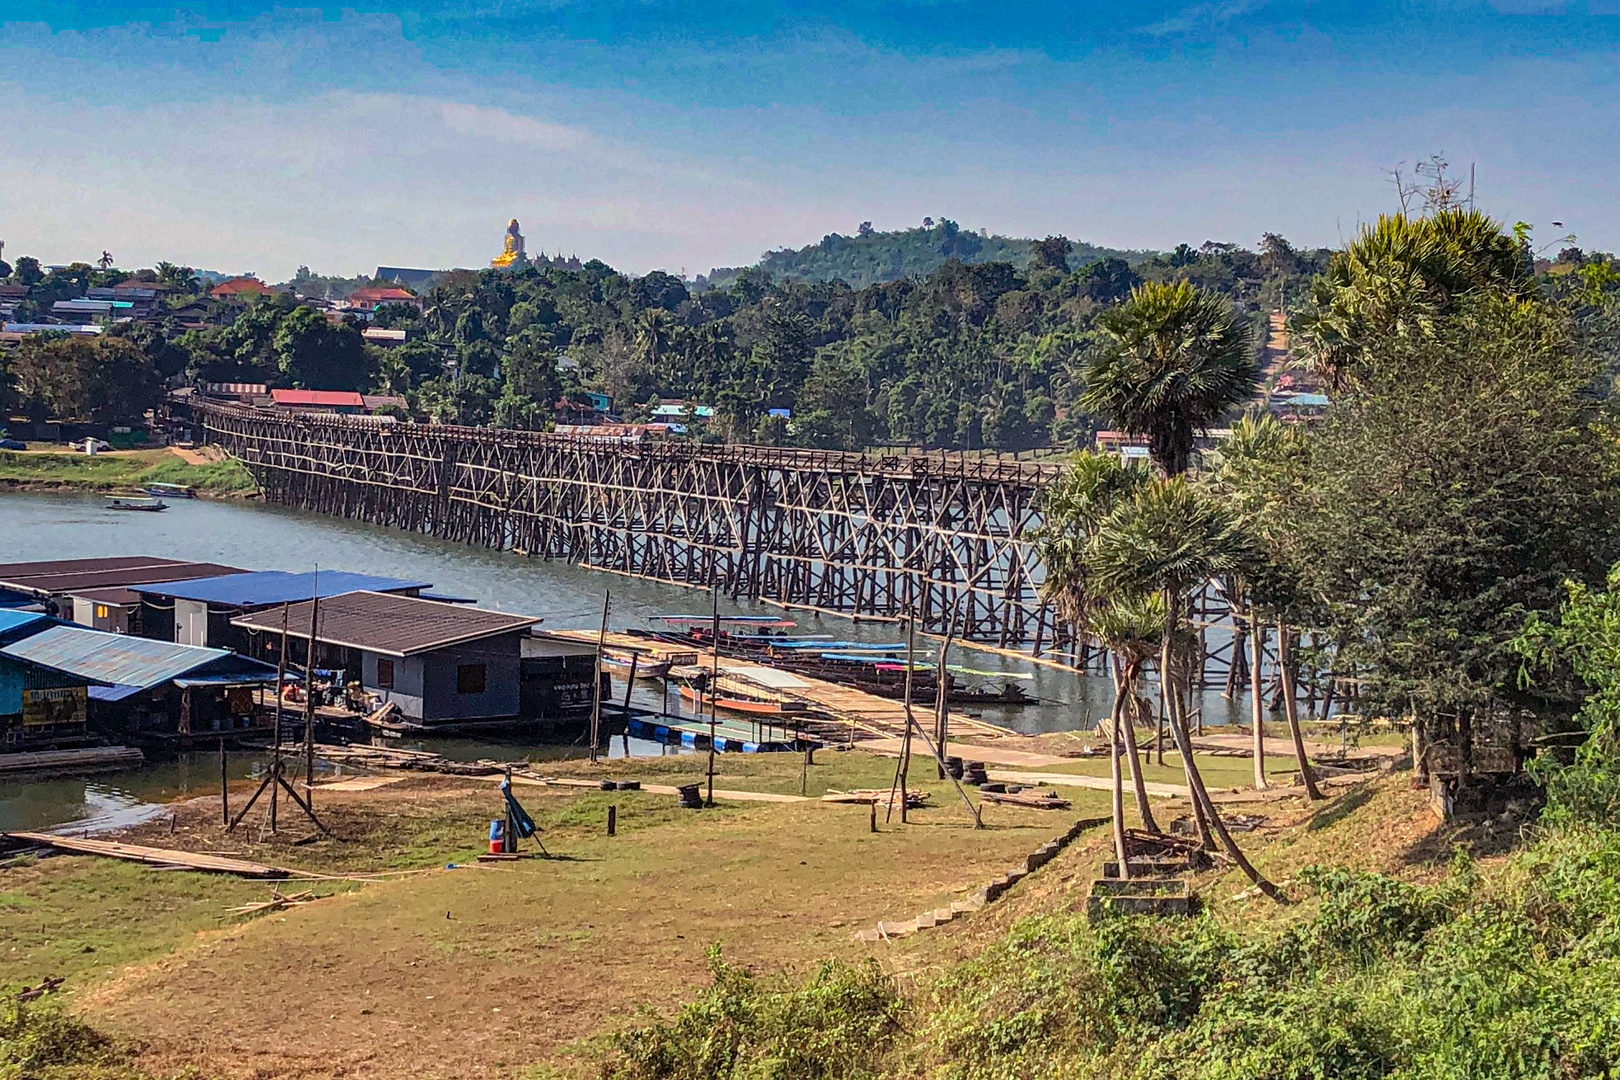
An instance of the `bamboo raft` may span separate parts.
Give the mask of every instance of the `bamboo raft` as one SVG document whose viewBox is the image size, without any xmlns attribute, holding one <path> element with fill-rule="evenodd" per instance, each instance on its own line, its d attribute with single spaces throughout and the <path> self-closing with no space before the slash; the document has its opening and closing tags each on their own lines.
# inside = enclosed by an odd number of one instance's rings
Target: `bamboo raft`
<svg viewBox="0 0 1620 1080">
<path fill-rule="evenodd" d="M 144 762 L 144 754 L 137 747 L 114 746 L 0 754 L 0 776 L 12 776 L 40 772 L 79 772 L 136 767 Z"/>
<path fill-rule="evenodd" d="M 187 869 L 207 872 L 232 874 L 248 878 L 276 879 L 290 877 L 290 871 L 282 868 L 232 858 L 108 841 L 31 832 L 0 833 L 0 839 L 29 846 L 48 847 L 67 852 L 96 855 L 143 863 L 162 869 Z"/>
</svg>

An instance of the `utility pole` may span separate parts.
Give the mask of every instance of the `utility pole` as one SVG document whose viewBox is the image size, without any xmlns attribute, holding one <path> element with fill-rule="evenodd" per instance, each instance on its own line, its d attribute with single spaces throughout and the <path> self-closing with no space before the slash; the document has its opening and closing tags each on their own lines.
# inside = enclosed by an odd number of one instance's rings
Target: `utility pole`
<svg viewBox="0 0 1620 1080">
<path fill-rule="evenodd" d="M 313 792 L 314 730 L 314 703 L 311 691 L 315 666 L 319 603 L 318 563 L 315 568 L 307 656 L 304 748 L 305 758 L 305 797 L 312 806 Z"/>
<path fill-rule="evenodd" d="M 710 711 L 709 726 L 709 742 L 707 766 L 707 794 L 706 805 L 712 808 L 714 804 L 714 779 L 716 756 L 717 717 L 716 713 L 718 693 L 719 659 L 718 647 L 719 643 L 718 586 L 712 594 L 711 643 L 711 673 L 708 690 Z"/>
<path fill-rule="evenodd" d="M 595 659 L 595 666 L 592 710 L 590 722 L 590 743 L 589 758 L 592 763 L 598 762 L 600 722 L 602 662 L 610 605 L 610 590 L 604 590 L 604 599 Z"/>
</svg>

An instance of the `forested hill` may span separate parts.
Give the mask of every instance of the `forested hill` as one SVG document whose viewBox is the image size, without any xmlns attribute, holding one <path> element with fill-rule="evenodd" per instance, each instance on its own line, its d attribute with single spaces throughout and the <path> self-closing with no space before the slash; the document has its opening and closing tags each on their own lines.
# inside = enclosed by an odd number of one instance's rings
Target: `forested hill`
<svg viewBox="0 0 1620 1080">
<path fill-rule="evenodd" d="M 819 242 L 799 249 L 784 248 L 765 253 L 757 267 L 780 279 L 807 282 L 841 280 L 855 288 L 930 274 L 954 258 L 965 264 L 1005 262 L 1020 266 L 1028 264 L 1035 240 L 963 230 L 954 220 L 928 218 L 920 227 L 891 231 L 874 231 L 868 221 L 852 236 L 830 233 Z M 1103 258 L 1118 257 L 1133 265 L 1152 259 L 1154 252 L 1145 250 L 1123 251 L 1074 241 L 1067 265 L 1076 269 Z M 706 277 L 712 285 L 725 285 L 735 278 L 740 268 L 717 268 Z"/>
</svg>

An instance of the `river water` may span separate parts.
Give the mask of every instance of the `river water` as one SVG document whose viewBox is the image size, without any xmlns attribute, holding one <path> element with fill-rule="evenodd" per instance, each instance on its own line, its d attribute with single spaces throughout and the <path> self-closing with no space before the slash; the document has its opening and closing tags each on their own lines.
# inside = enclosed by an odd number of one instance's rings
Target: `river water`
<svg viewBox="0 0 1620 1080">
<path fill-rule="evenodd" d="M 307 571 L 318 567 L 430 581 L 436 593 L 475 598 L 483 606 L 543 617 L 543 627 L 555 629 L 597 628 L 605 589 L 611 592 L 610 628 L 653 626 L 655 614 L 706 614 L 710 601 L 706 591 L 594 571 L 446 541 L 420 534 L 291 510 L 250 501 L 173 500 L 162 515 L 112 511 L 95 495 L 0 494 L 0 562 L 142 554 L 222 563 L 249 569 Z M 212 754 L 194 754 L 123 773 L 26 783 L 0 782 L 0 828 L 33 828 L 82 819 L 102 825 L 153 812 L 152 804 L 217 789 L 218 765 Z M 1112 690 L 1106 679 L 1079 675 L 969 648 L 954 650 L 950 661 L 985 670 L 1033 674 L 1020 682 L 1040 704 L 982 710 L 985 718 L 1026 732 L 1086 729 L 1108 711 Z M 896 640 L 895 625 L 792 612 L 802 631 L 865 641 Z M 455 740 L 411 743 L 459 757 L 515 758 L 557 753 L 558 748 Z M 663 702 L 660 683 L 640 680 L 632 701 L 679 711 L 678 694 Z M 1220 722 L 1243 708 L 1209 692 L 1203 702 L 1206 720 Z M 720 599 L 722 614 L 782 614 L 781 609 Z M 631 753 L 669 753 L 662 745 L 631 740 Z M 244 753 L 232 770 L 249 776 L 261 764 Z M 613 753 L 625 752 L 616 739 Z"/>
</svg>

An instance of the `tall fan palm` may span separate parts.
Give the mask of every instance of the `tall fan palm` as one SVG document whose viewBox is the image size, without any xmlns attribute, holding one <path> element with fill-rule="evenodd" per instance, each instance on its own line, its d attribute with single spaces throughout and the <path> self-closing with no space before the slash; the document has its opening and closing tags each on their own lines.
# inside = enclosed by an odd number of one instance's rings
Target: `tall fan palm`
<svg viewBox="0 0 1620 1080">
<path fill-rule="evenodd" d="M 1239 573 L 1253 560 L 1252 547 L 1228 510 L 1180 476 L 1149 484 L 1110 512 L 1099 525 L 1090 565 L 1097 586 L 1125 595 L 1153 592 L 1162 594 L 1164 625 L 1160 641 L 1159 674 L 1164 706 L 1183 765 L 1200 829 L 1208 843 L 1208 829 L 1212 825 L 1226 849 L 1262 891 L 1276 898 L 1277 891 L 1245 858 L 1212 805 L 1193 756 L 1185 719 L 1174 706 L 1170 657 L 1184 600 L 1189 591 L 1221 573 Z"/>
<path fill-rule="evenodd" d="M 1042 526 L 1033 534 L 1045 571 L 1042 594 L 1064 620 L 1081 632 L 1108 643 L 1094 620 L 1114 607 L 1107 595 L 1096 587 L 1089 565 L 1099 526 L 1110 512 L 1152 480 L 1145 469 L 1125 465 L 1118 457 L 1083 450 L 1072 457 L 1067 470 L 1044 491 L 1041 504 Z M 1146 829 L 1159 831 L 1149 806 L 1136 748 L 1134 728 L 1127 724 L 1125 734 L 1131 757 L 1131 771 L 1139 815 Z"/>
<path fill-rule="evenodd" d="M 1238 325 L 1226 300 L 1181 281 L 1173 283 L 1147 282 L 1133 290 L 1129 299 L 1099 316 L 1098 322 L 1107 337 L 1104 347 L 1089 358 L 1083 369 L 1085 388 L 1080 400 L 1082 407 L 1129 434 L 1147 438 L 1152 459 L 1167 475 L 1176 476 L 1188 469 L 1197 431 L 1209 428 L 1253 394 L 1260 370 L 1248 332 Z"/>
<path fill-rule="evenodd" d="M 1092 610 L 1088 622 L 1089 631 L 1113 654 L 1115 661 L 1115 690 L 1109 728 L 1112 788 L 1112 811 L 1114 839 L 1121 877 L 1130 878 L 1127 846 L 1125 840 L 1123 806 L 1123 790 L 1120 760 L 1122 753 L 1130 754 L 1139 807 L 1146 827 L 1158 831 L 1150 815 L 1145 812 L 1146 800 L 1132 724 L 1124 715 L 1125 703 L 1134 697 L 1134 689 L 1143 665 L 1155 654 L 1165 623 L 1162 594 L 1151 592 L 1118 597 Z"/>
<path fill-rule="evenodd" d="M 1389 339 L 1431 336 L 1439 319 L 1453 311 L 1461 299 L 1480 289 L 1515 295 L 1531 286 L 1531 268 L 1516 237 L 1503 232 L 1500 224 L 1477 210 L 1452 208 L 1425 218 L 1383 215 L 1334 256 L 1327 272 L 1314 280 L 1308 302 L 1289 322 L 1305 364 L 1337 390 L 1352 386 L 1382 351 L 1378 346 Z"/>
</svg>

